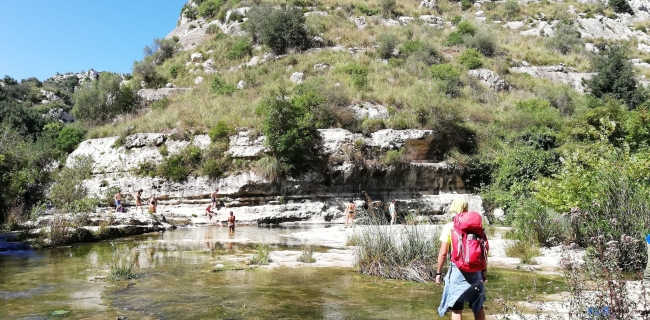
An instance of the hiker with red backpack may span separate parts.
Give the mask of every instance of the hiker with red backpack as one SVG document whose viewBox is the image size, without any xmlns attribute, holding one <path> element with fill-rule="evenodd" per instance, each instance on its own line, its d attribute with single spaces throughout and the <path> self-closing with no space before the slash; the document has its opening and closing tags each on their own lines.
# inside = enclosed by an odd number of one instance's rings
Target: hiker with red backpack
<svg viewBox="0 0 650 320">
<path fill-rule="evenodd" d="M 450 260 L 448 271 L 444 277 L 445 285 L 440 305 L 438 311 L 440 316 L 444 316 L 450 310 L 452 314 L 451 320 L 462 320 L 462 311 L 467 301 L 474 314 L 474 320 L 485 320 L 485 313 L 483 309 L 485 298 L 484 282 L 486 282 L 487 258 L 489 248 L 488 241 L 482 226 L 482 216 L 475 212 L 468 212 L 468 204 L 466 200 L 458 199 L 451 204 L 450 212 L 455 214 L 453 221 L 443 226 L 440 238 L 441 243 L 436 272 L 436 283 L 441 285 L 442 269 L 449 254 Z"/>
</svg>

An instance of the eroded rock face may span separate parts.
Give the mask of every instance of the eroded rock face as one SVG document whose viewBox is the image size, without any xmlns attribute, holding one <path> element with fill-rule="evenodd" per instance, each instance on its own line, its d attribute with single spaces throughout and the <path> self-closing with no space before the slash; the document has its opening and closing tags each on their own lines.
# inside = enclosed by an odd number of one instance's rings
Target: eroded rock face
<svg viewBox="0 0 650 320">
<path fill-rule="evenodd" d="M 467 73 L 471 76 L 475 77 L 486 85 L 491 89 L 495 91 L 501 91 L 507 89 L 507 85 L 503 79 L 499 77 L 496 73 L 491 70 L 487 69 L 478 69 L 474 70 L 471 70 Z"/>
<path fill-rule="evenodd" d="M 124 138 L 124 146 L 113 148 L 117 137 L 86 140 L 68 158 L 66 165 L 74 166 L 77 156 L 90 156 L 94 161 L 92 178 L 85 181 L 84 185 L 92 196 L 104 197 L 109 188 L 116 186 L 122 190 L 125 205 L 133 205 L 135 191 L 143 188 L 143 198 L 148 199 L 152 194 L 159 198 L 162 212 L 171 213 L 192 210 L 201 212 L 203 204 L 209 202 L 209 196 L 217 187 L 221 196 L 229 198 L 225 205 L 228 209 L 238 212 L 238 219 L 269 223 L 304 220 L 329 221 L 341 215 L 344 208 L 340 199 L 359 198 L 360 186 L 369 194 L 373 201 L 386 201 L 391 198 L 410 199 L 420 212 L 439 213 L 448 201 L 438 195 L 423 201 L 422 194 L 465 193 L 465 187 L 461 172 L 458 168 L 435 162 L 441 138 L 433 130 L 381 130 L 367 136 L 340 129 L 318 130 L 322 138 L 324 154 L 333 158 L 323 167 L 305 173 L 297 177 L 288 177 L 282 181 L 272 181 L 257 172 L 245 170 L 219 179 L 189 176 L 182 182 L 169 181 L 159 177 L 135 176 L 132 170 L 144 162 L 160 163 L 163 158 L 158 148 L 165 145 L 170 156 L 191 144 L 205 149 L 210 143 L 210 138 L 204 135 L 196 135 L 192 141 L 176 141 L 161 133 L 139 133 Z M 380 151 L 403 149 L 405 160 L 418 162 L 392 165 L 367 165 L 357 161 L 335 160 L 337 155 L 344 153 L 346 149 L 360 146 Z M 234 158 L 257 159 L 265 153 L 264 137 L 251 131 L 243 130 L 230 139 L 229 154 Z M 282 204 L 277 203 L 280 196 L 290 202 Z"/>
<path fill-rule="evenodd" d="M 437 1 L 435 0 L 424 0 L 420 2 L 420 7 L 423 7 L 429 9 L 435 9 L 437 4 Z"/>
<path fill-rule="evenodd" d="M 562 65 L 557 66 L 529 66 L 515 67 L 510 69 L 511 71 L 521 73 L 526 73 L 534 77 L 539 77 L 548 79 L 555 83 L 560 83 L 567 84 L 574 88 L 578 92 L 583 93 L 585 92 L 585 88 L 582 83 L 585 80 L 591 79 L 596 73 L 580 73 L 574 72 Z"/>
<path fill-rule="evenodd" d="M 148 102 L 152 102 L 160 100 L 166 97 L 169 97 L 173 95 L 191 90 L 190 88 L 169 88 L 165 88 L 153 89 L 141 89 L 137 91 L 138 96 Z"/>
<path fill-rule="evenodd" d="M 263 135 L 256 134 L 249 130 L 239 132 L 235 135 L 230 137 L 229 149 L 225 152 L 234 158 L 258 158 L 268 151 L 264 144 L 266 139 Z"/>
<path fill-rule="evenodd" d="M 52 108 L 45 114 L 43 114 L 43 117 L 47 118 L 51 118 L 57 120 L 62 123 L 70 123 L 75 121 L 75 118 L 67 112 L 65 111 L 61 108 Z"/>
<path fill-rule="evenodd" d="M 76 163 L 76 158 L 80 156 L 90 156 L 94 162 L 93 167 L 93 173 L 97 174 L 106 173 L 122 173 L 127 172 L 136 168 L 142 163 L 149 162 L 159 163 L 163 158 L 159 151 L 159 148 L 164 142 L 170 155 L 176 154 L 186 147 L 191 144 L 195 145 L 203 149 L 207 147 L 206 138 L 209 143 L 209 137 L 199 135 L 194 137 L 194 141 L 182 141 L 167 139 L 164 135 L 156 133 L 143 133 L 125 137 L 125 145 L 115 148 L 113 147 L 118 137 L 111 137 L 85 140 L 67 158 L 66 165 L 70 167 Z"/>
<path fill-rule="evenodd" d="M 387 108 L 383 106 L 378 104 L 376 105 L 372 103 L 368 102 L 363 102 L 349 107 L 354 111 L 356 119 L 362 119 L 366 118 L 375 119 L 387 119 L 390 115 Z"/>
</svg>

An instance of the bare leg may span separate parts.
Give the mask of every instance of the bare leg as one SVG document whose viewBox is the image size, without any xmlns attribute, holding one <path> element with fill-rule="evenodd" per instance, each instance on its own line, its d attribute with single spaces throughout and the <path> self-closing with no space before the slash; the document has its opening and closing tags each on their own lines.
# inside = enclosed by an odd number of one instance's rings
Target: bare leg
<svg viewBox="0 0 650 320">
<path fill-rule="evenodd" d="M 483 307 L 475 316 L 475 320 L 485 320 L 485 315 Z"/>
<path fill-rule="evenodd" d="M 462 310 L 451 310 L 451 320 L 462 320 Z"/>
</svg>

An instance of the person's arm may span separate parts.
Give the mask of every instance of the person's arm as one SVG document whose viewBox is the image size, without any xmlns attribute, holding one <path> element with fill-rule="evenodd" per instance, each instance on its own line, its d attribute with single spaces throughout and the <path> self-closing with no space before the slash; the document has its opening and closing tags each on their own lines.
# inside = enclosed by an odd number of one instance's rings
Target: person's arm
<svg viewBox="0 0 650 320">
<path fill-rule="evenodd" d="M 440 246 L 438 258 L 436 271 L 436 275 L 435 279 L 437 284 L 441 284 L 442 273 L 442 269 L 445 263 L 449 248 L 449 244 L 446 242 L 441 242 L 441 246 Z"/>
</svg>

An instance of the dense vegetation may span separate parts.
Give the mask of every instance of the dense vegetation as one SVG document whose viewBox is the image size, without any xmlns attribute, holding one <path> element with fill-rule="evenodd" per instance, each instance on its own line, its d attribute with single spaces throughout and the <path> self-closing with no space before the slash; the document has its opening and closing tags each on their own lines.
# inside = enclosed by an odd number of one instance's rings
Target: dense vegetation
<svg viewBox="0 0 650 320">
<path fill-rule="evenodd" d="M 71 151 L 82 138 L 91 138 L 140 132 L 177 132 L 181 140 L 200 132 L 209 133 L 213 144 L 205 151 L 189 148 L 181 153 L 167 156 L 161 165 L 143 164 L 138 173 L 182 181 L 189 175 L 203 174 L 215 178 L 233 170 L 254 169 L 276 178 L 319 166 L 317 128 L 337 127 L 366 134 L 385 128 L 416 128 L 437 130 L 448 141 L 440 158 L 464 169 L 466 184 L 484 196 L 487 212 L 500 206 L 509 214 L 507 222 L 516 226 L 515 236 L 523 239 L 532 234 L 539 245 L 570 241 L 586 246 L 594 245 L 591 237 L 600 234 L 599 243 L 648 233 L 647 201 L 650 124 L 648 92 L 636 80 L 644 72 L 631 66 L 629 58 L 649 59 L 649 54 L 636 50 L 636 43 L 593 40 L 599 53 L 588 52 L 566 7 L 570 3 L 547 3 L 520 5 L 515 1 L 482 4 L 487 21 L 512 21 L 534 19 L 544 12 L 544 21 L 556 21 L 556 37 L 522 36 L 517 31 L 474 21 L 473 1 L 438 1 L 436 13 L 454 25 L 440 29 L 417 20 L 401 26 L 385 26 L 380 19 L 405 15 L 416 17 L 432 12 L 418 7 L 419 1 L 391 1 L 341 2 L 308 0 L 276 1 L 240 1 L 196 0 L 181 11 L 189 19 L 203 18 L 202 23 L 245 20 L 229 9 L 251 6 L 241 35 L 228 35 L 212 25 L 205 31 L 209 38 L 190 51 L 182 51 L 176 39 L 157 39 L 145 49 L 145 57 L 133 65 L 133 80 L 124 85 L 116 75 L 102 74 L 95 83 L 57 83 L 63 105 L 80 120 L 68 126 L 43 119 L 36 88 L 47 85 L 33 78 L 19 82 L 6 77 L 0 92 L 0 119 L 5 129 L 0 146 L 0 166 L 3 191 L 0 206 L 4 213 L 17 203 L 31 204 L 43 199 L 46 185 L 60 172 L 36 171 Z M 533 65 L 555 65 L 561 63 L 580 72 L 600 71 L 593 79 L 585 82 L 588 93 L 579 95 L 573 88 L 508 70 L 524 60 Z M 229 133 L 242 126 L 266 135 L 270 154 L 257 162 L 235 161 L 223 155 Z M 190 92 L 151 104 L 148 115 L 134 113 L 141 106 L 135 94 L 141 83 L 152 89 L 170 82 L 177 87 L 197 86 Z M 356 119 L 347 106 L 360 101 L 372 101 L 388 107 L 389 119 Z M 466 74 L 475 68 L 488 68 L 501 75 L 511 90 L 495 92 Z M 588 16 L 599 14 L 610 16 L 625 10 L 620 2 L 610 2 L 610 7 L 569 2 Z M 216 73 L 205 73 L 200 66 L 188 62 L 193 51 L 212 59 Z M 262 57 L 268 52 L 280 56 L 253 66 L 244 66 L 253 56 Z M 400 162 L 399 151 L 380 156 L 382 164 Z M 299 85 L 288 80 L 293 72 L 302 72 L 307 80 Z M 361 31 L 349 18 L 363 15 L 367 22 Z M 306 11 L 328 11 L 328 15 L 302 15 Z M 641 254 L 641 243 L 628 249 Z M 339 44 L 346 50 L 326 49 Z M 196 86 L 197 75 L 206 79 Z M 239 90 L 236 85 L 243 79 L 245 86 Z"/>
</svg>

